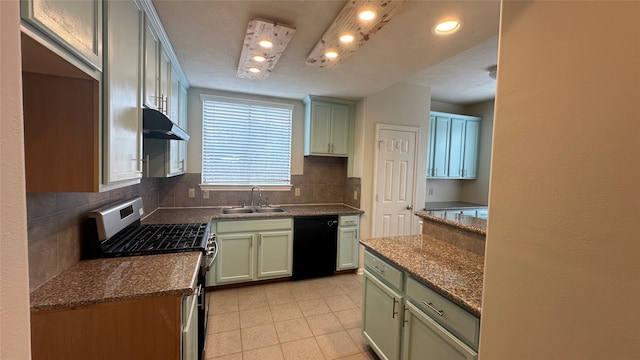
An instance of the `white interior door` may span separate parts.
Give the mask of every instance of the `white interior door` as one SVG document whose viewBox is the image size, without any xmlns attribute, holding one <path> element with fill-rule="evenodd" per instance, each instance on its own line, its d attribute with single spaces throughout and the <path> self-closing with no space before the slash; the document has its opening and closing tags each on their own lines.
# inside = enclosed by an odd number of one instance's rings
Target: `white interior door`
<svg viewBox="0 0 640 360">
<path fill-rule="evenodd" d="M 374 205 L 373 230 L 373 236 L 399 236 L 412 234 L 414 191 L 414 185 L 416 169 L 416 150 L 418 134 L 418 128 L 403 127 L 388 125 L 377 125 L 377 138 Z"/>
</svg>

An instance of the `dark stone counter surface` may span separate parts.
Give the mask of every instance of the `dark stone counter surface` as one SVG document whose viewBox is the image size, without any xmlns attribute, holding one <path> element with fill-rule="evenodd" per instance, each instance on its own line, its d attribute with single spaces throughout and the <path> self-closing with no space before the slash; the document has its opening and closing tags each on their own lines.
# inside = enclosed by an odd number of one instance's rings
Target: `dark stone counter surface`
<svg viewBox="0 0 640 360">
<path fill-rule="evenodd" d="M 146 297 L 169 295 L 191 295 L 196 287 L 201 255 L 200 251 L 168 254 L 110 258 L 82 261 L 48 281 L 31 293 L 30 298 L 31 311 L 51 310 L 91 305 L 99 303 L 128 300 Z"/>
<path fill-rule="evenodd" d="M 453 245 L 436 239 L 427 234 L 405 236 L 373 238 L 360 241 L 365 247 L 389 261 L 416 279 L 476 316 L 481 316 L 484 263 L 484 257 Z"/>
<path fill-rule="evenodd" d="M 459 201 L 446 201 L 442 202 L 425 202 L 425 210 L 429 211 L 434 210 L 457 210 L 455 209 L 461 210 L 471 208 L 487 208 L 487 205 L 484 205 Z"/>
<path fill-rule="evenodd" d="M 363 214 L 363 211 L 344 204 L 318 204 L 316 205 L 277 205 L 285 210 L 284 212 L 268 213 L 223 214 L 222 209 L 228 207 L 203 207 L 181 208 L 160 208 L 150 214 L 142 220 L 142 224 L 151 224 L 156 223 L 160 224 L 181 223 L 201 223 L 213 220 L 264 218 L 293 217 L 302 216 L 333 215 Z"/>
</svg>

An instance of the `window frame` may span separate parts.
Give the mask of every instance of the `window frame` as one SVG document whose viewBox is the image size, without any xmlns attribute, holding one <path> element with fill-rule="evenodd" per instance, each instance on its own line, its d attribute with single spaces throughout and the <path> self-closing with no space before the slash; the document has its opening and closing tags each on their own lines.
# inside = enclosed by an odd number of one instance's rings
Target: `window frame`
<svg viewBox="0 0 640 360">
<path fill-rule="evenodd" d="M 205 101 L 213 101 L 255 106 L 258 106 L 288 109 L 291 113 L 289 152 L 292 152 L 293 142 L 293 117 L 295 105 L 282 102 L 278 102 L 240 98 L 214 95 L 200 94 L 202 105 L 202 129 L 201 148 L 202 152 L 201 163 L 202 169 L 200 182 L 199 186 L 202 191 L 242 191 L 249 190 L 254 186 L 259 186 L 262 191 L 290 191 L 293 186 L 291 183 L 292 169 L 292 157 L 290 153 L 289 157 L 289 168 L 288 173 L 289 177 L 288 184 L 276 185 L 250 184 L 218 184 L 206 183 L 203 181 L 204 173 L 204 146 L 205 142 L 204 121 L 204 105 Z"/>
</svg>

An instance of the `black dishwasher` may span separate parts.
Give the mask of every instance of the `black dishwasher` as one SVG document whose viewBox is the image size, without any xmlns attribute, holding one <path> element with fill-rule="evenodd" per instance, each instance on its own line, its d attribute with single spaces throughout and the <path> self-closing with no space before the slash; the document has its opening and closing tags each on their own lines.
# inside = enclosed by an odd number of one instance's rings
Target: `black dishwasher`
<svg viewBox="0 0 640 360">
<path fill-rule="evenodd" d="M 334 274 L 336 267 L 337 241 L 338 215 L 330 215 L 327 216 L 294 217 L 293 260 L 292 280 L 296 280 L 326 276 L 330 276 Z"/>
</svg>

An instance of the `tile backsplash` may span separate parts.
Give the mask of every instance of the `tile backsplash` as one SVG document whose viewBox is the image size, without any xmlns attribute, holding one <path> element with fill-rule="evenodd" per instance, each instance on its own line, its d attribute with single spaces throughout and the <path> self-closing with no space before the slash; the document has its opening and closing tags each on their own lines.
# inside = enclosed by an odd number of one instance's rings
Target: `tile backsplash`
<svg viewBox="0 0 640 360">
<path fill-rule="evenodd" d="M 28 251 L 29 264 L 30 292 L 48 280 L 80 261 L 83 243 L 89 230 L 87 216 L 90 211 L 112 203 L 138 196 L 142 196 L 145 210 L 149 213 L 158 207 L 158 201 L 159 179 L 143 179 L 140 184 L 100 193 L 27 193 Z"/>
<path fill-rule="evenodd" d="M 230 192 L 210 191 L 208 200 L 203 197 L 203 192 L 199 190 L 200 173 L 189 173 L 184 175 L 165 179 L 142 179 L 140 184 L 101 193 L 27 193 L 28 248 L 29 260 L 30 292 L 34 290 L 42 284 L 80 261 L 82 252 L 83 240 L 87 239 L 88 225 L 87 216 L 89 212 L 100 207 L 137 196 L 142 196 L 145 211 L 149 213 L 160 207 L 223 206 L 237 205 L 244 201 L 249 202 L 249 191 Z M 263 191 L 263 198 L 268 197 L 272 204 L 342 203 L 360 208 L 360 178 L 347 178 L 347 158 L 317 157 L 308 156 L 304 160 L 304 175 L 296 175 L 291 177 L 292 185 L 291 191 Z M 195 198 L 189 198 L 188 193 L 191 188 L 195 189 Z M 295 196 L 295 188 L 300 188 L 300 196 Z M 357 201 L 353 196 L 357 191 Z"/>
<path fill-rule="evenodd" d="M 359 208 L 360 204 L 360 178 L 347 178 L 347 158 L 342 158 L 306 156 L 304 160 L 304 175 L 293 175 L 291 179 L 292 187 L 290 191 L 262 191 L 262 198 L 268 198 L 271 204 L 306 204 L 329 203 L 342 203 Z M 250 191 L 209 191 L 207 199 L 199 187 L 201 180 L 201 173 L 189 173 L 182 176 L 162 180 L 160 187 L 160 194 L 159 207 L 166 207 L 229 206 L 236 206 L 244 203 L 249 204 L 250 198 Z M 195 197 L 189 198 L 189 189 L 194 189 Z M 300 188 L 300 196 L 295 196 L 295 188 Z M 358 193 L 358 198 L 354 200 L 354 190 Z"/>
</svg>

